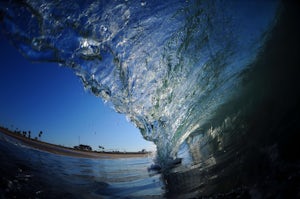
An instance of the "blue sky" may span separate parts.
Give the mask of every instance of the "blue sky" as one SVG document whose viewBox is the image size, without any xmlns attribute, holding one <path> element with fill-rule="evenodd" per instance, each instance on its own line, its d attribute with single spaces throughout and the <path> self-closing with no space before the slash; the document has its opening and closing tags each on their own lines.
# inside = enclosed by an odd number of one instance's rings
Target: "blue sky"
<svg viewBox="0 0 300 199">
<path fill-rule="evenodd" d="M 36 136 L 39 131 L 43 130 L 42 140 L 48 142 L 68 146 L 78 145 L 78 143 L 91 145 L 95 150 L 100 145 L 107 149 L 111 149 L 123 151 L 136 151 L 144 149 L 150 150 L 154 150 L 155 146 L 150 142 L 145 141 L 138 130 L 134 126 L 126 120 L 125 116 L 114 112 L 114 110 L 103 103 L 101 99 L 96 97 L 84 90 L 83 86 L 80 81 L 70 69 L 65 67 L 61 67 L 53 63 L 32 63 L 24 58 L 0 33 L 0 57 L 1 61 L 0 70 L 0 125 L 16 128 L 32 132 L 32 136 Z"/>
</svg>

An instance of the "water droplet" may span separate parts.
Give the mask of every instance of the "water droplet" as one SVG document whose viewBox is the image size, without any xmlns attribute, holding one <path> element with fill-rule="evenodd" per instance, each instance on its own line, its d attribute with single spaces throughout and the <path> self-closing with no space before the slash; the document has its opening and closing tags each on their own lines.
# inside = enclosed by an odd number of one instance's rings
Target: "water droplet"
<svg viewBox="0 0 300 199">
<path fill-rule="evenodd" d="M 141 1 L 141 6 L 145 6 L 147 2 L 145 1 Z"/>
<path fill-rule="evenodd" d="M 102 32 L 106 32 L 107 31 L 107 27 L 103 25 L 100 26 L 100 31 Z"/>
<path fill-rule="evenodd" d="M 32 41 L 32 46 L 34 47 L 38 47 L 39 45 L 38 39 L 34 38 Z"/>
</svg>

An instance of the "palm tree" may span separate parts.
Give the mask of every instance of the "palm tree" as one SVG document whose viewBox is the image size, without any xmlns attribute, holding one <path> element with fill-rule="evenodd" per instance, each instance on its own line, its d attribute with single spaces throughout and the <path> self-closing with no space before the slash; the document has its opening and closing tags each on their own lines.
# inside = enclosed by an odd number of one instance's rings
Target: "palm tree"
<svg viewBox="0 0 300 199">
<path fill-rule="evenodd" d="M 30 140 L 31 136 L 31 131 L 28 131 L 28 137 Z"/>
<path fill-rule="evenodd" d="M 38 137 L 40 138 L 43 133 L 44 132 L 40 131 Z"/>
<path fill-rule="evenodd" d="M 98 146 L 101 151 L 101 148 L 103 152 L 104 151 L 104 147 L 99 145 L 100 146 Z"/>
</svg>

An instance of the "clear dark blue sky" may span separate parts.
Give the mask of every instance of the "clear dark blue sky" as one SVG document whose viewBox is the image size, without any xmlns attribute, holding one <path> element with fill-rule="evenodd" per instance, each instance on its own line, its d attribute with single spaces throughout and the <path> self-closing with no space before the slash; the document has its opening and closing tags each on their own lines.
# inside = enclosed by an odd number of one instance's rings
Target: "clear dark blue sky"
<svg viewBox="0 0 300 199">
<path fill-rule="evenodd" d="M 91 145 L 95 150 L 100 145 L 108 149 L 134 151 L 143 149 L 152 150 L 155 148 L 153 144 L 144 140 L 138 130 L 130 123 L 126 120 L 125 116 L 114 112 L 113 109 L 104 104 L 102 100 L 85 91 L 80 81 L 70 69 L 65 67 L 61 67 L 54 63 L 32 63 L 26 59 L 6 40 L 4 36 L 0 33 L 0 112 L 0 125 L 15 129 L 31 131 L 33 137 L 37 135 L 39 131 L 43 130 L 42 140 L 52 143 L 68 146 L 78 145 L 78 143 Z"/>
</svg>

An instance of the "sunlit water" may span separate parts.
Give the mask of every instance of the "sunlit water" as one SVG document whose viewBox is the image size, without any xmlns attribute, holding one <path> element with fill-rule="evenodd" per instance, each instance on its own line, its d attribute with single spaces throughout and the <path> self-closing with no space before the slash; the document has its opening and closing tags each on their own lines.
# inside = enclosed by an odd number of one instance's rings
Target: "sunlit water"
<svg viewBox="0 0 300 199">
<path fill-rule="evenodd" d="M 118 112 L 125 114 L 140 130 L 144 138 L 154 142 L 157 146 L 156 164 L 160 165 L 163 185 L 156 185 L 158 176 L 154 175 L 156 180 L 150 185 L 151 189 L 156 186 L 157 192 L 162 197 L 179 198 L 200 197 L 205 196 L 234 198 L 299 197 L 299 155 L 295 155 L 299 148 L 299 92 L 299 26 L 297 6 L 279 1 L 119 1 L 57 1 L 30 0 L 20 3 L 18 1 L 0 2 L 2 27 L 8 39 L 29 59 L 35 61 L 52 61 L 71 68 L 82 81 L 86 89 L 105 100 Z M 130 194 L 135 188 L 127 190 L 131 182 L 119 182 L 111 187 L 106 185 L 110 181 L 100 180 L 98 185 L 109 192 L 95 192 L 101 195 L 112 195 L 123 189 L 122 197 Z M 133 186 L 145 193 L 149 179 L 147 171 L 142 174 L 141 181 L 135 181 Z M 120 176 L 126 175 L 120 161 L 112 162 Z M 94 162 L 91 170 L 96 172 L 91 175 L 99 180 L 99 168 L 95 169 Z M 75 173 L 63 179 L 76 178 L 78 171 L 78 167 Z M 68 170 L 69 164 L 63 162 L 63 169 Z M 175 164 L 176 158 L 182 158 L 181 164 Z"/>
</svg>

